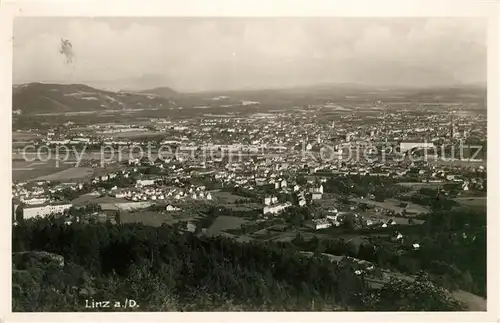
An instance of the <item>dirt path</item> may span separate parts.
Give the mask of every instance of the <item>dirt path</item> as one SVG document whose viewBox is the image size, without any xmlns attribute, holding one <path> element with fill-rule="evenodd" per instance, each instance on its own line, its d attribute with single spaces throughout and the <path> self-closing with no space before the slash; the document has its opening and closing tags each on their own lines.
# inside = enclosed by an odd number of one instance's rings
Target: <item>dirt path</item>
<svg viewBox="0 0 500 323">
<path fill-rule="evenodd" d="M 486 299 L 485 299 L 481 297 L 461 290 L 459 290 L 452 293 L 453 297 L 459 301 L 464 302 L 467 306 L 469 311 L 486 311 L 487 309 L 487 304 Z"/>
</svg>

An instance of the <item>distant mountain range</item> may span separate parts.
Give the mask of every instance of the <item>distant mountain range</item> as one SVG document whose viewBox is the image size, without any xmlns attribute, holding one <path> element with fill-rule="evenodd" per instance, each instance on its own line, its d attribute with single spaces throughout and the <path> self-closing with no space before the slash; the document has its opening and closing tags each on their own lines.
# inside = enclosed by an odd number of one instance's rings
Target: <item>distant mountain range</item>
<svg viewBox="0 0 500 323">
<path fill-rule="evenodd" d="M 144 74 L 139 76 L 122 78 L 107 80 L 82 80 L 81 83 L 86 84 L 95 88 L 104 89 L 112 91 L 126 91 L 141 92 L 146 90 L 151 89 L 170 84 L 172 84 L 171 80 L 163 75 L 153 74 Z M 58 82 L 50 82 L 53 83 L 60 83 Z"/>
<path fill-rule="evenodd" d="M 158 109 L 171 107 L 172 103 L 168 98 L 167 93 L 174 94 L 177 92 L 167 88 L 163 88 L 157 89 L 158 94 L 153 91 L 147 91 L 147 93 L 124 91 L 115 92 L 97 89 L 83 84 L 64 84 L 29 83 L 27 84 L 17 85 L 13 87 L 13 110 L 21 110 L 23 114 L 30 113 L 42 113 L 103 110 L 136 109 Z"/>
<path fill-rule="evenodd" d="M 214 91 L 198 93 L 180 93 L 166 86 L 137 91 L 124 90 L 120 91 L 101 90 L 87 85 L 79 84 L 28 83 L 13 86 L 13 110 L 21 110 L 21 114 L 109 110 L 132 109 L 159 109 L 170 108 L 175 104 L 173 100 L 185 107 L 202 104 L 207 98 L 221 96 L 228 96 L 235 102 L 247 100 L 252 100 L 262 102 L 284 102 L 293 103 L 297 99 L 302 101 L 320 97 L 341 100 L 348 96 L 369 95 L 369 100 L 390 100 L 391 96 L 396 99 L 398 94 L 413 102 L 424 101 L 443 101 L 460 98 L 461 100 L 475 102 L 479 97 L 486 105 L 486 86 L 481 84 L 421 88 L 411 87 L 376 87 L 369 85 L 349 83 L 328 83 L 316 85 L 290 88 L 230 91 Z"/>
<path fill-rule="evenodd" d="M 172 89 L 168 87 L 158 87 L 156 88 L 152 88 L 154 89 L 140 91 L 140 93 L 145 94 L 157 95 L 158 96 L 168 98 L 172 98 L 180 95 L 179 94 L 179 93 Z"/>
</svg>

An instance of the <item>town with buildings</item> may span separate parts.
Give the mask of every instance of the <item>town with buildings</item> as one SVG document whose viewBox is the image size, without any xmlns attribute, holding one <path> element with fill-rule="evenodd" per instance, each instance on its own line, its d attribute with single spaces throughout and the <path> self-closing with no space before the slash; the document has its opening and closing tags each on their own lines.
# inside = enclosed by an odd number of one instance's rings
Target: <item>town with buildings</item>
<svg viewBox="0 0 500 323">
<path fill-rule="evenodd" d="M 372 104 L 376 112 L 340 113 L 330 120 L 322 115 L 322 109 L 333 104 L 293 107 L 278 113 L 255 113 L 247 115 L 202 115 L 194 118 L 175 120 L 167 118 L 150 119 L 147 128 L 141 124 L 99 124 L 83 127 L 68 122 L 58 129 L 30 129 L 36 138 L 13 152 L 19 155 L 43 151 L 39 147 L 50 147 L 49 152 L 60 151 L 66 166 L 75 164 L 79 156 L 78 168 L 89 169 L 86 177 L 64 179 L 64 169 L 62 179 L 49 175 L 35 180 L 15 181 L 13 185 L 14 212 L 23 219 L 60 213 L 67 214 L 70 209 L 96 203 L 105 212 L 128 211 L 155 207 L 161 213 L 176 211 L 169 221 L 183 219 L 182 205 L 196 204 L 219 205 L 238 209 L 246 207 L 255 217 L 254 221 L 280 218 L 290 208 L 318 208 L 319 212 L 306 222 L 303 227 L 319 230 L 332 226 L 339 226 L 347 215 L 359 217 L 364 226 L 384 225 L 408 221 L 406 217 L 396 218 L 404 212 L 416 216 L 427 211 L 429 206 L 410 202 L 410 188 L 428 187 L 444 197 L 448 195 L 458 198 L 485 196 L 486 187 L 485 147 L 478 145 L 486 141 L 486 116 L 479 114 L 471 118 L 464 108 L 447 111 L 434 107 L 397 111 L 379 101 Z M 370 185 L 368 189 L 348 188 L 341 195 L 332 184 L 334 180 L 347 182 L 352 178 L 362 179 Z M 383 189 L 369 182 L 387 182 L 399 187 L 399 192 L 388 202 L 374 194 Z M 371 211 L 358 214 L 360 204 L 374 207 Z M 107 134 L 129 133 L 134 135 L 114 139 Z M 61 192 L 67 192 L 71 199 L 66 199 Z M 65 147 L 66 156 L 62 154 L 61 146 Z"/>
<path fill-rule="evenodd" d="M 116 17 L 82 20 L 24 24 L 23 32 L 13 38 L 15 56 L 37 70 L 33 73 L 18 62 L 12 89 L 12 307 L 19 311 L 102 311 L 95 306 L 105 299 L 127 300 L 123 311 L 312 311 L 486 311 L 486 236 L 488 132 L 485 46 L 480 41 L 482 29 L 457 18 L 345 19 L 260 18 L 124 19 Z M 98 51 L 89 40 L 101 37 L 92 33 L 100 29 L 113 42 L 103 41 Z M 130 300 L 139 306 L 127 309 Z M 58 33 L 66 28 L 68 37 Z"/>
</svg>

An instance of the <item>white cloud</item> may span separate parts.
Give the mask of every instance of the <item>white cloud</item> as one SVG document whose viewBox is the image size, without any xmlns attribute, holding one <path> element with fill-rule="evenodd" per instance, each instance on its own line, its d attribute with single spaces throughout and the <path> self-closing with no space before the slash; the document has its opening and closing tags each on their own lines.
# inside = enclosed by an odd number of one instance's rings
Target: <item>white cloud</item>
<svg viewBox="0 0 500 323">
<path fill-rule="evenodd" d="M 14 29 L 14 82 L 40 81 L 71 82 L 109 81 L 136 77 L 142 74 L 158 74 L 164 76 L 170 86 L 186 90 L 214 88 L 243 87 L 249 84 L 264 86 L 280 84 L 290 85 L 330 80 L 355 82 L 362 79 L 385 80 L 387 74 L 402 74 L 391 69 L 390 61 L 397 62 L 392 68 L 407 64 L 454 75 L 462 82 L 477 81 L 485 78 L 486 50 L 485 21 L 455 18 L 430 19 L 416 18 L 407 19 L 325 18 L 314 19 L 296 18 L 263 19 L 235 18 L 208 19 L 204 18 L 133 19 L 129 18 L 98 19 L 66 18 L 17 18 Z M 72 41 L 75 55 L 74 67 L 65 66 L 59 50 L 61 37 Z M 379 68 L 365 69 L 368 63 Z M 347 65 L 352 72 L 345 72 Z M 386 79 L 394 81 L 392 76 Z"/>
</svg>

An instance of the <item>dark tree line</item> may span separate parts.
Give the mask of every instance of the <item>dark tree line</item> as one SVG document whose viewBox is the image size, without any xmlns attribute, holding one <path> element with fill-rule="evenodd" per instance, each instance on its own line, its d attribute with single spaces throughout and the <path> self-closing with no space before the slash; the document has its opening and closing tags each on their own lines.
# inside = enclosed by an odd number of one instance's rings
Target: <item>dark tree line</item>
<svg viewBox="0 0 500 323">
<path fill-rule="evenodd" d="M 330 193 L 340 194 L 361 196 L 365 197 L 369 194 L 373 194 L 378 201 L 384 201 L 385 198 L 394 198 L 410 189 L 397 185 L 397 181 L 389 177 L 373 176 L 349 175 L 351 176 L 339 177 L 331 177 L 323 184 L 325 192 Z"/>
<path fill-rule="evenodd" d="M 13 228 L 13 253 L 31 250 L 41 250 L 64 257 L 64 266 L 45 263 L 29 267 L 18 267 L 14 262 L 13 289 L 14 311 L 78 311 L 82 309 L 85 299 L 135 299 L 140 306 L 140 311 L 155 310 L 230 310 L 239 309 L 282 310 L 320 310 L 361 309 L 365 308 L 361 301 L 372 294 L 362 279 L 354 273 L 350 265 L 338 266 L 320 257 L 304 258 L 291 243 L 240 243 L 224 238 L 209 238 L 188 233 L 181 233 L 170 226 L 150 227 L 139 224 L 106 224 L 86 225 L 80 224 L 66 225 L 56 224 L 50 219 L 23 222 Z M 444 311 L 451 308 L 437 299 L 434 305 Z"/>
<path fill-rule="evenodd" d="M 327 240 L 315 238 L 306 241 L 299 235 L 291 242 L 302 250 L 348 256 L 372 262 L 379 267 L 402 272 L 413 275 L 424 269 L 429 274 L 429 278 L 437 284 L 452 290 L 461 289 L 486 297 L 486 215 L 464 209 L 459 209 L 454 211 L 437 210 L 425 216 L 425 221 L 424 225 L 402 226 L 396 228 L 403 236 L 402 241 L 394 241 L 393 237 L 383 235 L 394 234 L 394 228 L 383 228 L 373 231 L 368 241 L 359 244 L 339 238 Z M 413 247 L 413 243 L 418 243 L 418 250 Z M 375 233 L 380 232 L 380 237 Z"/>
</svg>

